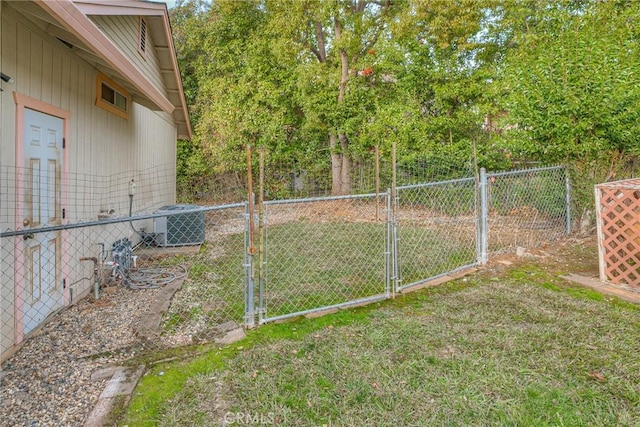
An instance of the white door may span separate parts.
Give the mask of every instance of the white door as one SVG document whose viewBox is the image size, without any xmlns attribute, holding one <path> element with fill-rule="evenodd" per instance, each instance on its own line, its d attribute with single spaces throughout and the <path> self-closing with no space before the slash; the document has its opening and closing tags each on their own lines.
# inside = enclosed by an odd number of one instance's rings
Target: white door
<svg viewBox="0 0 640 427">
<path fill-rule="evenodd" d="M 37 232 L 38 228 L 62 224 L 61 196 L 63 147 L 63 119 L 28 109 L 24 109 L 24 176 L 21 202 L 22 224 L 25 228 L 34 232 L 23 237 L 22 272 L 18 285 L 22 287 L 17 294 L 21 296 L 22 332 L 26 335 L 43 322 L 49 314 L 61 307 L 64 302 L 64 292 L 61 274 L 61 231 Z"/>
</svg>

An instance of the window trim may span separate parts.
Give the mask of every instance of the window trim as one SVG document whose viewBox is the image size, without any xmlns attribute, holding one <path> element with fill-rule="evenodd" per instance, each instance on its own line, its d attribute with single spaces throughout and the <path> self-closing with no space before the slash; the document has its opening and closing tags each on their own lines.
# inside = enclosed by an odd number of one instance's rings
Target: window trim
<svg viewBox="0 0 640 427">
<path fill-rule="evenodd" d="M 124 119 L 128 119 L 131 101 L 131 97 L 128 91 L 111 79 L 102 73 L 98 73 L 96 81 L 97 86 L 96 95 L 96 106 L 106 110 Z M 125 97 L 125 111 L 115 105 L 115 97 L 113 104 L 107 101 L 102 98 L 102 92 L 103 84 L 121 95 Z"/>
<path fill-rule="evenodd" d="M 139 25 L 137 49 L 142 58 L 146 60 L 147 56 L 148 45 L 149 25 L 147 18 L 139 15 Z M 144 40 L 143 37 L 143 22 L 144 24 Z"/>
</svg>

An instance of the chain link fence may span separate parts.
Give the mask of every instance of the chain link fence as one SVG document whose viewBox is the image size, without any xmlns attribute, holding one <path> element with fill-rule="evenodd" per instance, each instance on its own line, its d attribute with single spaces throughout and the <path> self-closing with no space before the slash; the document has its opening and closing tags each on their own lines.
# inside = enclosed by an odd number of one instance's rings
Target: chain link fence
<svg viewBox="0 0 640 427">
<path fill-rule="evenodd" d="M 108 212 L 91 221 L 8 229 L 0 234 L 2 277 L 2 310 L 0 316 L 0 350 L 4 359 L 51 320 L 73 316 L 79 336 L 75 338 L 81 357 L 111 353 L 123 348 L 158 349 L 216 340 L 220 333 L 220 326 L 230 322 L 248 327 L 278 319 L 387 298 L 434 278 L 483 263 L 492 255 L 514 250 L 519 246 L 530 248 L 565 235 L 571 222 L 566 171 L 561 167 L 501 173 L 480 172 L 480 176 L 400 186 L 375 194 L 261 201 L 209 206 L 169 205 L 121 216 Z M 138 203 L 135 195 L 111 208 L 126 212 Z M 118 185 L 125 199 L 128 183 L 124 177 Z M 104 202 L 91 205 L 102 213 Z"/>
<path fill-rule="evenodd" d="M 481 219 L 485 223 L 486 237 L 481 237 L 486 243 L 486 250 L 491 254 L 514 252 L 518 247 L 527 248 L 535 248 L 570 233 L 572 224 L 571 212 L 570 181 L 565 168 L 561 167 L 542 168 L 498 173 L 483 173 L 481 177 L 482 195 L 486 201 L 486 210 L 481 211 Z"/>
<path fill-rule="evenodd" d="M 394 217 L 394 238 L 396 249 L 393 253 L 396 257 L 398 290 L 404 290 L 427 280 L 475 265 L 478 261 L 477 250 L 476 184 L 474 178 L 460 179 L 398 187 L 396 207 Z"/>
<path fill-rule="evenodd" d="M 171 197 L 163 186 L 171 174 L 158 168 L 136 173 L 134 181 L 124 174 L 108 178 L 77 177 L 71 184 L 108 182 L 112 192 L 69 189 L 66 197 L 55 187 L 47 197 L 67 201 L 64 219 L 40 210 L 43 221 L 12 227 L 29 209 L 17 203 L 31 187 L 19 189 L 5 181 L 0 184 L 15 203 L 0 210 L 3 231 L 0 235 L 0 383 L 0 402 L 14 402 L 0 405 L 0 418 L 30 425 L 24 414 L 36 412 L 44 396 L 66 395 L 81 405 L 55 409 L 68 419 L 83 419 L 93 403 L 84 401 L 90 388 L 97 397 L 101 391 L 87 380 L 101 367 L 122 363 L 134 355 L 174 347 L 211 342 L 223 343 L 229 330 L 386 299 L 398 292 L 409 291 L 432 279 L 485 263 L 494 255 L 538 246 L 570 232 L 569 189 L 564 168 L 549 168 L 500 173 L 488 173 L 447 180 L 420 181 L 420 168 L 403 164 L 392 174 L 361 175 L 362 189 L 373 184 L 377 192 L 342 196 L 284 199 L 268 197 L 269 181 L 261 176 L 257 200 L 252 197 L 245 202 L 202 206 L 191 204 L 166 204 Z M 1 170 L 3 177 L 20 182 L 21 172 Z M 237 192 L 251 193 L 252 182 L 249 178 L 246 188 Z"/>
<path fill-rule="evenodd" d="M 265 202 L 264 223 L 260 228 L 264 236 L 259 264 L 265 271 L 259 275 L 258 313 L 260 323 L 315 311 L 382 299 L 389 296 L 390 288 L 389 276 L 390 254 L 387 229 L 388 195 L 368 195 Z"/>
<path fill-rule="evenodd" d="M 246 203 L 208 207 L 189 205 L 170 205 L 144 215 L 5 232 L 1 234 L 2 252 L 2 309 L 1 338 L 3 352 L 7 352 L 26 337 L 37 332 L 46 319 L 65 314 L 58 312 L 69 306 L 87 321 L 79 329 L 89 335 L 77 337 L 82 340 L 94 335 L 98 329 L 105 340 L 92 352 L 99 353 L 142 343 L 147 349 L 185 345 L 213 338 L 219 325 L 229 321 L 243 323 L 246 274 Z"/>
</svg>

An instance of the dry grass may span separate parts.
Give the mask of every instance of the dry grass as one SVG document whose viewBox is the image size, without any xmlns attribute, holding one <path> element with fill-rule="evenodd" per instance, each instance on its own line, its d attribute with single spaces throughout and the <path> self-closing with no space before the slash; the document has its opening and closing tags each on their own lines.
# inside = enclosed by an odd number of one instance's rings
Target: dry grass
<svg viewBox="0 0 640 427">
<path fill-rule="evenodd" d="M 585 425 L 638 425 L 640 421 L 640 360 L 637 356 L 640 339 L 640 309 L 583 290 L 568 287 L 556 277 L 562 272 L 593 270 L 593 252 L 578 247 L 560 248 L 543 259 L 534 259 L 507 269 L 502 263 L 471 279 L 420 292 L 374 307 L 342 312 L 325 318 L 259 328 L 246 344 L 241 343 L 227 359 L 219 359 L 220 369 L 207 368 L 192 376 L 169 401 L 163 402 L 154 416 L 163 425 L 220 425 L 225 421 L 248 420 L 290 426 L 421 425 Z"/>
</svg>

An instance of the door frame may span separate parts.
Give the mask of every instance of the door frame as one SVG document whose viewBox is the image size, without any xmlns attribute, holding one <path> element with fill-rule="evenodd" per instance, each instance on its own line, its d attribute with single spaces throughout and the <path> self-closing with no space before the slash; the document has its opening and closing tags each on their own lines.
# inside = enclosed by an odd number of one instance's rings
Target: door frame
<svg viewBox="0 0 640 427">
<path fill-rule="evenodd" d="M 24 122 L 25 108 L 62 119 L 63 123 L 63 137 L 68 142 L 69 122 L 72 112 L 14 91 L 13 95 L 16 106 L 15 127 L 15 139 L 16 190 L 15 222 L 14 226 L 16 230 L 23 228 L 20 219 L 24 217 L 25 212 L 21 202 L 23 198 L 24 188 L 19 171 L 24 165 Z M 21 237 L 14 237 L 14 336 L 15 344 L 19 344 L 24 338 L 23 304 L 24 305 L 23 287 L 17 285 L 24 280 L 23 273 L 24 256 Z M 62 154 L 61 187 L 61 208 L 68 206 L 68 148 L 65 144 Z M 68 259 L 69 249 L 65 231 L 61 230 L 61 272 L 63 279 L 69 276 L 69 266 Z M 63 306 L 67 306 L 69 302 L 69 287 L 65 286 L 63 290 Z M 62 218 L 60 223 L 64 224 L 68 222 L 68 218 Z"/>
</svg>

